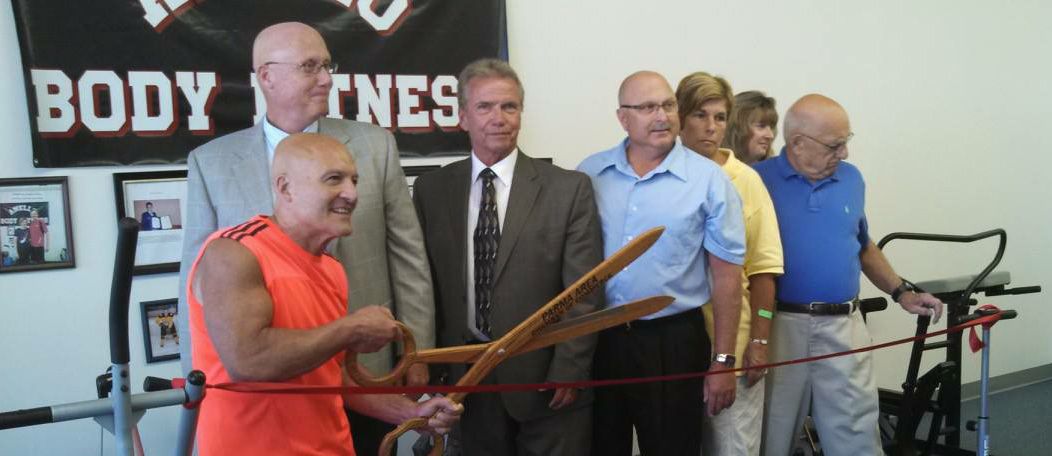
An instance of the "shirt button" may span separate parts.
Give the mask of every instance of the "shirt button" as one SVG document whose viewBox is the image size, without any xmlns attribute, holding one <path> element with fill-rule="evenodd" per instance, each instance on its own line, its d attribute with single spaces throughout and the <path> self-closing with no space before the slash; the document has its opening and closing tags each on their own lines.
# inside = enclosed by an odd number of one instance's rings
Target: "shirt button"
<svg viewBox="0 0 1052 456">
<path fill-rule="evenodd" d="M 634 212 L 638 210 L 637 206 L 633 205 L 632 207 L 631 205 L 631 210 Z"/>
</svg>

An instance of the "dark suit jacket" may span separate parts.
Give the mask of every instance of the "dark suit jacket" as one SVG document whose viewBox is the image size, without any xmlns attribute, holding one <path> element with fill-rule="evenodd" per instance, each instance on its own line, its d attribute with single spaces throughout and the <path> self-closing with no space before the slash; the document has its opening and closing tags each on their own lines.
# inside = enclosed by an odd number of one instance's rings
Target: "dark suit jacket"
<svg viewBox="0 0 1052 456">
<path fill-rule="evenodd" d="M 584 174 L 559 168 L 551 164 L 531 158 L 520 152 L 517 160 L 497 257 L 491 321 L 494 337 L 502 336 L 599 263 L 603 257 L 601 230 L 590 181 Z M 474 265 L 466 258 L 468 237 L 467 225 L 471 162 L 469 158 L 419 177 L 414 183 L 414 200 L 424 234 L 434 285 L 439 346 L 457 346 L 473 338 L 467 324 L 467 290 L 466 270 Z M 577 381 L 591 378 L 592 358 L 596 340 L 592 335 L 506 360 L 495 369 L 493 379 L 498 383 L 527 383 L 553 381 Z M 502 393 L 503 402 L 510 415 L 519 420 L 528 420 L 554 414 L 548 405 L 553 392 Z M 603 293 L 596 293 L 571 309 L 568 315 L 586 314 L 601 306 Z M 591 390 L 585 390 L 573 406 L 587 406 L 592 400 Z M 466 372 L 465 366 L 451 366 L 453 382 Z"/>
</svg>

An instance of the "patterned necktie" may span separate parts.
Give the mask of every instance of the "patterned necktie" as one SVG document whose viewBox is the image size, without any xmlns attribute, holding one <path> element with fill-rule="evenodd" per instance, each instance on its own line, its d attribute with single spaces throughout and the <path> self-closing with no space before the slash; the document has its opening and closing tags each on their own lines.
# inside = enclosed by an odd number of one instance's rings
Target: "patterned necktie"
<svg viewBox="0 0 1052 456">
<path fill-rule="evenodd" d="M 492 305 L 491 298 L 495 269 L 495 263 L 500 237 L 500 231 L 495 190 L 493 179 L 497 176 L 490 168 L 486 168 L 480 174 L 482 181 L 482 192 L 476 229 L 473 234 L 474 250 L 474 274 L 476 317 L 476 328 L 491 339 L 490 315 Z"/>
</svg>

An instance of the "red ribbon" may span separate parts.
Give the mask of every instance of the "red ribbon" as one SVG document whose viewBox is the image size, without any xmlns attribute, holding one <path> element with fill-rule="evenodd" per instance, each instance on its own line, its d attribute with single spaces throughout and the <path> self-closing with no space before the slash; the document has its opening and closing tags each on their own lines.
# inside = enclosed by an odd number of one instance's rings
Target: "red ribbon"
<svg viewBox="0 0 1052 456">
<path fill-rule="evenodd" d="M 978 336 L 975 327 L 977 325 L 970 325 L 968 338 L 969 346 L 973 353 L 977 352 L 982 349 L 985 345 L 984 341 Z M 990 303 L 979 307 L 979 310 L 986 310 L 991 309 L 1000 312 L 1000 309 Z M 991 328 L 995 322 L 983 323 L 983 325 L 986 329 Z"/>
<path fill-rule="evenodd" d="M 242 393 L 287 394 L 409 394 L 467 392 L 467 393 L 550 390 L 560 388 L 587 388 L 683 380 L 701 378 L 714 373 L 725 373 L 759 369 L 765 369 L 810 362 L 859 353 L 867 352 L 972 328 L 972 337 L 978 340 L 974 333 L 974 327 L 980 324 L 988 328 L 993 326 L 1002 317 L 999 312 L 952 327 L 918 336 L 909 337 L 847 351 L 754 366 L 710 372 L 699 372 L 657 376 L 573 382 L 549 382 L 545 383 L 457 386 L 389 386 L 373 387 L 351 386 L 318 386 L 260 382 L 207 384 L 206 388 Z M 980 309 L 998 309 L 991 305 L 984 305 Z M 173 387 L 176 382 L 183 379 L 173 379 Z"/>
</svg>

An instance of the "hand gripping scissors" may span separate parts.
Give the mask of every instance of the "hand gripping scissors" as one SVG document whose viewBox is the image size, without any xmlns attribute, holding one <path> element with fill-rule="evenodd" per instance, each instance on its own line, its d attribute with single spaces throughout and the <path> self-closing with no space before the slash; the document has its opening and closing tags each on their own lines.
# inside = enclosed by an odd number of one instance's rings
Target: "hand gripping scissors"
<svg viewBox="0 0 1052 456">
<path fill-rule="evenodd" d="M 371 386 L 390 384 L 397 378 L 401 378 L 411 364 L 421 362 L 475 362 L 458 382 L 456 386 L 476 386 L 503 360 L 523 352 L 546 346 L 561 341 L 549 338 L 550 343 L 541 337 L 561 330 L 564 338 L 571 338 L 599 330 L 619 323 L 611 314 L 624 318 L 621 322 L 628 321 L 653 312 L 648 312 L 637 315 L 630 311 L 612 312 L 596 320 L 598 312 L 581 317 L 552 328 L 570 308 L 589 294 L 603 286 L 611 277 L 625 268 L 653 245 L 664 231 L 664 227 L 656 227 L 642 233 L 583 276 L 521 323 L 497 340 L 484 344 L 416 352 L 411 332 L 403 325 L 399 326 L 403 336 L 403 356 L 390 375 L 374 379 L 361 370 L 352 352 L 347 359 L 347 370 L 352 379 L 360 385 Z M 426 427 L 429 417 L 418 417 L 406 421 L 385 436 L 380 448 L 380 456 L 389 454 L 399 437 L 409 430 Z M 647 305 L 665 307 L 673 300 L 668 297 L 655 297 L 635 303 L 636 307 L 630 308 L 636 313 L 645 310 Z M 443 438 L 436 435 L 430 456 L 440 456 L 444 446 Z M 581 324 L 581 319 L 585 319 L 590 331 L 578 331 L 579 325 L 568 329 L 575 332 L 567 337 L 567 325 Z M 468 393 L 455 391 L 446 398 L 460 404 Z M 597 321 L 606 322 L 595 325 Z"/>
</svg>

